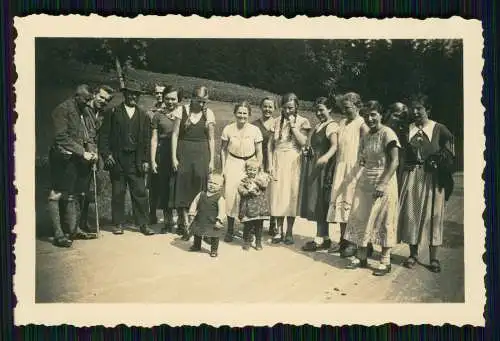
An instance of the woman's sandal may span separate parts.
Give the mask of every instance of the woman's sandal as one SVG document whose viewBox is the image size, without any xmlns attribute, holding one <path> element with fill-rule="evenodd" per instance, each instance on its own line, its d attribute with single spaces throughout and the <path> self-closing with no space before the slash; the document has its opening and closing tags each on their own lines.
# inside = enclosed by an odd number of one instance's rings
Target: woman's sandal
<svg viewBox="0 0 500 341">
<path fill-rule="evenodd" d="M 273 245 L 274 244 L 278 244 L 282 242 L 283 242 L 284 238 L 283 235 L 279 234 L 280 235 L 276 235 L 272 240 Z"/>
<path fill-rule="evenodd" d="M 435 273 L 440 273 L 441 271 L 441 266 L 439 260 L 435 259 L 434 259 L 430 261 L 430 263 L 429 267 L 430 271 L 434 272 Z"/>
<path fill-rule="evenodd" d="M 410 256 L 404 261 L 403 266 L 409 269 L 413 269 L 417 264 L 418 262 L 416 257 L 412 256 Z"/>
<path fill-rule="evenodd" d="M 380 263 L 378 268 L 375 269 L 372 274 L 375 276 L 384 276 L 389 273 L 391 272 L 391 264 L 382 264 Z"/>
<path fill-rule="evenodd" d="M 218 255 L 217 251 L 211 251 L 210 253 L 210 257 L 214 258 L 218 256 Z"/>
<path fill-rule="evenodd" d="M 355 257 L 350 260 L 350 262 L 345 267 L 345 269 L 349 269 L 352 270 L 360 268 L 367 268 L 368 266 L 368 264 L 367 259 L 365 259 L 361 260 Z"/>
</svg>

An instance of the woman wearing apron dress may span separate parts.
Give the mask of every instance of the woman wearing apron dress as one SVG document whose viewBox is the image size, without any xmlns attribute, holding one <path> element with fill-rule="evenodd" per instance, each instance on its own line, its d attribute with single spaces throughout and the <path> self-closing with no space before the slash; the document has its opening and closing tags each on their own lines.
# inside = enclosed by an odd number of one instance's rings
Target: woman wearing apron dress
<svg viewBox="0 0 500 341">
<path fill-rule="evenodd" d="M 276 101 L 274 97 L 268 96 L 263 98 L 260 104 L 261 117 L 251 123 L 260 129 L 263 139 L 262 143 L 263 165 L 263 171 L 269 173 L 269 159 L 268 146 L 269 140 L 273 133 L 272 134 L 273 127 L 275 123 L 275 119 L 273 115 L 277 107 Z M 264 221 L 264 225 L 269 223 L 269 236 L 276 236 L 276 222 L 274 218 L 269 219 L 271 220 Z M 267 191 L 268 197 L 270 192 L 271 191 Z"/>
<path fill-rule="evenodd" d="M 177 209 L 179 219 L 177 233 L 183 236 L 183 240 L 190 240 L 190 235 L 188 228 L 188 210 L 193 200 L 199 192 L 206 190 L 208 175 L 214 170 L 214 158 L 215 144 L 214 137 L 215 117 L 213 112 L 207 107 L 208 97 L 208 91 L 205 86 L 196 88 L 189 104 L 182 106 L 182 118 L 176 119 L 172 136 L 172 165 L 175 172 L 175 181 L 169 207 Z"/>
<path fill-rule="evenodd" d="M 176 120 L 182 119 L 182 108 L 178 105 L 179 101 L 179 90 L 167 85 L 163 91 L 163 101 L 164 105 L 154 112 L 152 119 L 151 154 L 151 168 L 152 174 L 150 190 L 150 215 L 156 217 L 156 210 L 159 206 L 163 211 L 164 219 L 164 227 L 161 232 L 171 232 L 175 225 L 172 209 L 168 206 L 171 192 L 173 174 L 172 159 L 172 134 Z"/>
<path fill-rule="evenodd" d="M 322 239 L 322 243 L 318 244 L 314 240 L 306 243 L 302 248 L 305 251 L 328 250 L 331 246 L 331 241 L 329 237 L 329 225 L 326 219 L 335 164 L 335 156 L 337 149 L 337 139 L 338 125 L 331 117 L 331 113 L 335 106 L 334 101 L 328 99 L 323 96 L 315 100 L 314 107 L 316 116 L 320 123 L 316 126 L 311 135 L 310 142 L 310 146 L 304 154 L 304 159 L 302 163 L 301 180 L 300 211 L 300 217 L 316 222 L 317 228 L 317 237 Z"/>
</svg>

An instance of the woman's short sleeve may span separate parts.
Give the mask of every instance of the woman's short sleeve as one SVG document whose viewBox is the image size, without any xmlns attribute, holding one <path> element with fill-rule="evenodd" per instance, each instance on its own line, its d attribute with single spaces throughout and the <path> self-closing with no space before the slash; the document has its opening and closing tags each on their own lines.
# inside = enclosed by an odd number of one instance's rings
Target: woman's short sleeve
<svg viewBox="0 0 500 341">
<path fill-rule="evenodd" d="M 311 125 L 308 119 L 304 117 L 298 116 L 297 115 L 298 123 L 297 121 L 299 128 L 305 130 L 309 130 L 311 129 Z"/>
<path fill-rule="evenodd" d="M 215 116 L 212 110 L 208 108 L 207 107 L 206 116 L 206 123 L 207 125 L 211 123 L 215 124 L 216 123 L 215 118 Z"/>
<path fill-rule="evenodd" d="M 230 132 L 231 126 L 231 124 L 224 126 L 221 136 L 221 140 L 224 141 L 229 141 Z"/>
<path fill-rule="evenodd" d="M 263 137 L 261 132 L 259 128 L 253 125 L 249 125 L 252 127 L 254 138 L 255 143 L 259 143 L 263 141 Z"/>
<path fill-rule="evenodd" d="M 331 122 L 326 126 L 325 133 L 326 137 L 329 139 L 332 134 L 337 132 L 339 129 L 339 125 L 335 122 Z"/>
<path fill-rule="evenodd" d="M 396 133 L 390 128 L 386 126 L 385 129 L 384 139 L 383 144 L 384 142 L 384 147 L 386 147 L 391 143 L 395 143 L 395 145 L 399 148 L 401 148 L 401 145 Z"/>
<path fill-rule="evenodd" d="M 152 116 L 151 123 L 151 128 L 152 130 L 157 129 L 158 129 L 159 123 L 159 117 L 158 113 L 156 113 Z"/>
<path fill-rule="evenodd" d="M 176 118 L 177 119 L 182 119 L 182 110 L 183 106 L 181 105 L 180 105 L 172 112 L 172 116 Z"/>
</svg>

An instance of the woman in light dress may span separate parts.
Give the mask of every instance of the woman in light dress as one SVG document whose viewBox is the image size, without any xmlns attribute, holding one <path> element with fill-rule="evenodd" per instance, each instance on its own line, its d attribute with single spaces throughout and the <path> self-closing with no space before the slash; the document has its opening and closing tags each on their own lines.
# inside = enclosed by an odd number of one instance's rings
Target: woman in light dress
<svg viewBox="0 0 500 341">
<path fill-rule="evenodd" d="M 382 124 L 382 109 L 378 101 L 369 101 L 363 109 L 362 113 L 369 128 L 369 133 L 363 137 L 361 142 L 359 162 L 362 170 L 357 183 L 351 210 L 344 238 L 348 241 L 358 246 L 357 255 L 350 257 L 350 262 L 345 268 L 354 269 L 368 266 L 367 259 L 367 247 L 370 242 L 383 247 L 379 266 L 373 271 L 373 275 L 382 276 L 391 271 L 390 256 L 391 249 L 397 242 L 398 202 L 398 192 L 396 171 L 398 166 L 398 152 L 401 147 L 396 133 L 390 128 Z"/>
<path fill-rule="evenodd" d="M 262 98 L 260 105 L 261 116 L 251 123 L 260 129 L 263 138 L 262 145 L 263 158 L 262 163 L 262 171 L 269 173 L 269 155 L 268 150 L 269 140 L 273 133 L 273 128 L 275 123 L 275 119 L 273 115 L 277 107 L 276 98 L 269 96 Z M 269 219 L 271 220 L 264 221 L 264 225 L 269 224 L 269 235 L 274 236 L 276 235 L 276 222 L 274 218 Z M 267 191 L 269 196 L 270 191 Z"/>
<path fill-rule="evenodd" d="M 331 246 L 331 241 L 329 235 L 329 225 L 326 219 L 330 197 L 332 180 L 334 171 L 338 137 L 338 124 L 331 118 L 332 110 L 336 108 L 335 99 L 330 99 L 322 97 L 315 100 L 314 106 L 315 114 L 320 123 L 316 126 L 311 135 L 310 140 L 310 146 L 304 154 L 304 158 L 302 162 L 301 181 L 300 210 L 300 216 L 311 221 L 316 222 L 317 229 L 316 234 L 317 238 L 321 238 L 322 242 L 318 243 L 314 240 L 307 242 L 301 249 L 307 251 L 328 250 Z"/>
<path fill-rule="evenodd" d="M 248 122 L 251 115 L 251 106 L 246 100 L 235 105 L 234 110 L 235 122 L 231 123 L 224 127 L 221 138 L 222 142 L 221 149 L 222 173 L 225 179 L 224 190 L 224 195 L 226 204 L 227 222 L 227 231 L 224 241 L 229 242 L 233 241 L 235 220 L 239 214 L 239 209 L 240 197 L 238 193 L 238 187 L 245 176 L 245 162 L 250 159 L 257 159 L 260 168 L 262 164 L 262 142 L 263 138 L 260 129 Z"/>
<path fill-rule="evenodd" d="M 275 218 L 279 234 L 273 238 L 273 243 L 278 243 L 283 242 L 288 245 L 294 244 L 293 233 L 293 226 L 295 221 L 295 217 L 299 214 L 298 206 L 302 148 L 306 145 L 307 141 L 308 133 L 311 128 L 309 120 L 297 114 L 299 103 L 297 96 L 291 92 L 283 96 L 281 100 L 281 117 L 277 119 L 273 129 L 273 134 L 269 141 L 269 145 L 268 149 L 270 166 L 269 166 L 272 179 L 269 187 L 270 193 L 270 210 L 271 216 Z M 286 235 L 284 232 L 283 227 L 285 216 L 287 219 L 287 224 Z"/>
<path fill-rule="evenodd" d="M 339 122 L 337 153 L 336 158 L 335 172 L 333 181 L 327 218 L 328 223 L 339 223 L 341 235 L 339 244 L 332 247 L 328 252 L 340 252 L 342 257 L 349 257 L 354 255 L 356 251 L 355 246 L 344 240 L 344 236 L 348 219 L 351 213 L 351 208 L 355 190 L 361 169 L 359 163 L 358 155 L 361 138 L 368 133 L 369 129 L 364 120 L 359 114 L 359 112 L 363 105 L 360 95 L 354 92 L 350 92 L 340 97 L 341 107 L 343 112 L 346 117 Z"/>
<path fill-rule="evenodd" d="M 419 95 L 411 102 L 411 110 L 414 122 L 409 127 L 408 137 L 409 141 L 406 149 L 402 188 L 400 197 L 401 207 L 399 225 L 402 241 L 409 244 L 410 255 L 403 265 L 412 269 L 418 262 L 418 254 L 419 244 L 424 242 L 429 244 L 430 264 L 429 269 L 436 273 L 441 271 L 441 265 L 438 259 L 438 249 L 443 241 L 443 235 L 445 204 L 452 192 L 454 185 L 452 174 L 454 170 L 454 137 L 444 125 L 429 119 L 430 107 L 426 96 Z M 425 235 L 428 240 L 423 240 Z"/>
</svg>

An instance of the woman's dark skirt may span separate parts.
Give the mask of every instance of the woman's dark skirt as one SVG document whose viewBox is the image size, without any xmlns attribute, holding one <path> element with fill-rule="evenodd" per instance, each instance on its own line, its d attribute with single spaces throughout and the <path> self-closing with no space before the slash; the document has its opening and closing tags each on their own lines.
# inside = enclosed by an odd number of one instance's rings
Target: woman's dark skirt
<svg viewBox="0 0 500 341">
<path fill-rule="evenodd" d="M 171 138 L 164 138 L 159 141 L 157 149 L 156 160 L 158 167 L 158 174 L 150 173 L 149 189 L 151 193 L 157 191 L 158 199 L 158 208 L 163 209 L 167 209 L 169 206 L 169 202 L 172 191 L 173 181 L 174 181 L 172 164 L 171 149 Z"/>
<path fill-rule="evenodd" d="M 309 154 L 304 154 L 302 159 L 301 178 L 299 200 L 299 209 L 300 217 L 317 222 L 322 222 L 326 221 L 328 211 L 332 181 L 335 163 L 335 158 L 330 159 L 328 163 L 322 167 L 316 167 L 317 158 Z"/>
<path fill-rule="evenodd" d="M 198 193 L 206 189 L 208 177 L 208 170 L 210 158 L 209 155 L 209 146 L 207 140 L 199 141 L 192 141 L 180 140 L 178 145 L 177 158 L 179 162 L 179 166 L 175 176 L 175 183 L 173 186 L 173 192 L 170 198 L 169 208 L 188 208 Z"/>
</svg>

